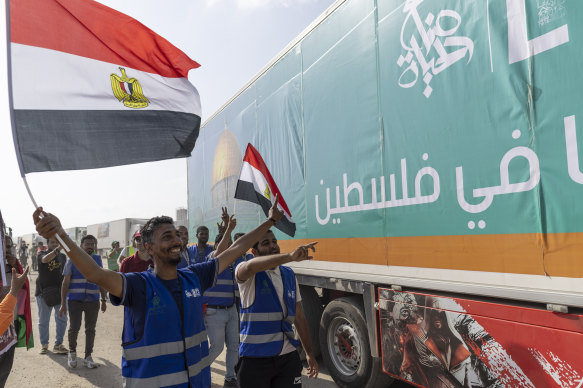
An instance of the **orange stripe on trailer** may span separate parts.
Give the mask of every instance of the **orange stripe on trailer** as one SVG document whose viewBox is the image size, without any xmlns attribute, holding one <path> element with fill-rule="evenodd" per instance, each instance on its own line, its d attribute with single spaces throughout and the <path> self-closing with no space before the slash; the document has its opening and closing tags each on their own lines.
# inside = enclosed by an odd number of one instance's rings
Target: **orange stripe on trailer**
<svg viewBox="0 0 583 388">
<path fill-rule="evenodd" d="M 334 262 L 401 266 L 426 268 L 460 270 L 537 275 L 544 275 L 575 278 L 583 277 L 583 261 L 581 257 L 583 250 L 583 233 L 573 233 L 541 234 L 523 234 L 460 236 L 425 236 L 401 237 L 303 239 L 278 241 L 282 251 L 290 251 L 298 245 L 318 240 L 316 260 Z"/>
</svg>

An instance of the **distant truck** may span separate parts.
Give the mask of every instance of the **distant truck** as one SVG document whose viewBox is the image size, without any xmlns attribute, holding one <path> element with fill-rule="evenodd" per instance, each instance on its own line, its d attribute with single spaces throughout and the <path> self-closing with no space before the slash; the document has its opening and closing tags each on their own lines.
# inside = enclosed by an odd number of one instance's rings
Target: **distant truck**
<svg viewBox="0 0 583 388">
<path fill-rule="evenodd" d="M 247 142 L 258 148 L 285 198 L 298 228 L 293 239 L 276 231 L 283 252 L 305 242 L 319 241 L 315 260 L 294 264 L 312 336 L 335 382 L 342 387 L 379 387 L 389 385 L 392 377 L 426 387 L 583 387 L 583 164 L 583 1 L 497 1 L 349 0 L 336 2 L 204 124 L 188 165 L 189 215 L 191 230 L 200 225 L 214 226 L 224 205 L 237 215 L 238 231 L 249 231 L 265 218 L 258 206 L 232 199 Z"/>
</svg>

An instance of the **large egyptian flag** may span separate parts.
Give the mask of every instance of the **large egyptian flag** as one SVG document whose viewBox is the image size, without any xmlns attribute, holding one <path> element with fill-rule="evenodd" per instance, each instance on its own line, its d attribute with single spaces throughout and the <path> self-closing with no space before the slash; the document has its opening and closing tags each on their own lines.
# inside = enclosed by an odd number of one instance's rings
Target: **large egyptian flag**
<svg viewBox="0 0 583 388">
<path fill-rule="evenodd" d="M 296 226 L 292 219 L 291 214 L 287 205 L 259 152 L 249 143 L 244 156 L 240 175 L 235 192 L 235 198 L 252 202 L 260 205 L 266 216 L 274 201 L 276 194 L 279 196 L 278 207 L 285 215 L 274 226 L 292 237 L 295 235 Z"/>
<path fill-rule="evenodd" d="M 198 91 L 187 79 L 189 70 L 200 66 L 185 54 L 159 35 L 132 18 L 92 0 L 8 0 L 9 43 L 8 47 L 10 91 L 14 140 L 22 175 L 31 172 L 96 168 L 189 156 L 199 132 L 201 111 Z"/>
</svg>

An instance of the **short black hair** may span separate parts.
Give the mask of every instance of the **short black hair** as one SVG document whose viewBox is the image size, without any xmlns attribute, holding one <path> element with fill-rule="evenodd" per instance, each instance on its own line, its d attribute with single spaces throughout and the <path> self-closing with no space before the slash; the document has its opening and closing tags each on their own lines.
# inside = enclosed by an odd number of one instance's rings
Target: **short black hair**
<svg viewBox="0 0 583 388">
<path fill-rule="evenodd" d="M 145 225 L 141 228 L 140 232 L 143 244 L 152 243 L 153 235 L 158 228 L 162 225 L 169 224 L 174 225 L 174 222 L 172 218 L 167 216 L 158 216 L 152 218 L 147 221 Z"/>
<path fill-rule="evenodd" d="M 245 233 L 241 232 L 239 232 L 235 234 L 234 237 L 234 241 L 238 240 L 241 237 L 245 235 Z"/>
<path fill-rule="evenodd" d="M 207 230 L 206 231 L 208 232 L 209 231 L 208 227 L 204 226 L 199 226 L 196 231 L 196 235 L 197 234 L 201 231 Z"/>
<path fill-rule="evenodd" d="M 224 234 L 223 233 L 219 233 L 219 235 L 218 233 L 215 239 L 215 244 L 219 244 L 222 239 L 224 236 Z"/>
<path fill-rule="evenodd" d="M 81 240 L 81 244 L 83 244 L 84 241 L 88 239 L 91 239 L 95 241 L 96 242 L 97 242 L 97 238 L 90 234 L 86 234 L 88 235 L 83 236 Z"/>
<path fill-rule="evenodd" d="M 261 241 L 257 241 L 253 246 L 253 249 L 257 250 L 258 248 L 259 242 Z M 265 234 L 270 233 L 274 233 L 270 230 L 269 230 L 265 232 Z"/>
</svg>

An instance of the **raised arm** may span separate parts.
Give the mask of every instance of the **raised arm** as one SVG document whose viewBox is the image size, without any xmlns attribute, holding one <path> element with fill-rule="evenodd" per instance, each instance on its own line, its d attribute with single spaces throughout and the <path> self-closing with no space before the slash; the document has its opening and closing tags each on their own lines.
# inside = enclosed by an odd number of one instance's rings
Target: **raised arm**
<svg viewBox="0 0 583 388">
<path fill-rule="evenodd" d="M 70 249 L 67 253 L 72 262 L 88 281 L 102 287 L 113 295 L 121 298 L 122 294 L 123 282 L 122 276 L 118 273 L 113 271 L 104 269 L 98 266 L 95 261 L 72 240 L 68 236 L 57 217 L 49 213 L 44 212 L 40 206 L 33 214 L 33 219 L 38 233 L 45 238 L 51 238 L 58 234 L 61 238 Z"/>
<path fill-rule="evenodd" d="M 220 242 L 219 243 L 216 248 L 215 255 L 216 256 L 225 251 L 229 246 L 229 245 L 232 241 L 231 234 L 234 229 L 235 229 L 236 225 L 236 220 L 232 214 L 229 219 L 227 223 L 227 227 Z"/>
<path fill-rule="evenodd" d="M 280 220 L 284 213 L 277 208 L 278 200 L 278 196 L 277 194 L 274 202 L 268 213 L 268 219 L 256 228 L 239 239 L 225 251 L 216 256 L 219 263 L 219 273 L 226 269 L 229 265 L 248 250 L 276 223 Z"/>
<path fill-rule="evenodd" d="M 257 273 L 294 261 L 302 261 L 311 259 L 314 257 L 309 255 L 310 248 L 314 253 L 317 242 L 313 242 L 309 244 L 300 246 L 290 253 L 256 257 L 251 260 L 239 264 L 237 271 L 237 278 L 238 282 L 244 282 L 253 276 Z"/>
</svg>

